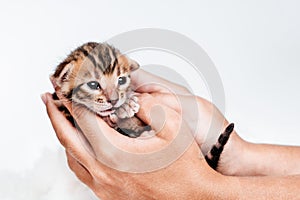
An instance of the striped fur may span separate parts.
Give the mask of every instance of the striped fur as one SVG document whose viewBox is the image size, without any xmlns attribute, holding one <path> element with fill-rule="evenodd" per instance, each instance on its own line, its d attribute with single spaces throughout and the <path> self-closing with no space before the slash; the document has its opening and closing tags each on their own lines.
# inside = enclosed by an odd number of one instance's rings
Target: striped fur
<svg viewBox="0 0 300 200">
<path fill-rule="evenodd" d="M 222 152 L 230 136 L 233 131 L 234 127 L 234 124 L 232 123 L 228 125 L 225 130 L 219 137 L 217 142 L 208 153 L 205 157 L 206 160 L 210 167 L 214 168 L 212 169 L 217 169 L 219 160 Z"/>
<path fill-rule="evenodd" d="M 89 42 L 75 49 L 64 61 L 59 64 L 51 78 L 54 87 L 68 99 L 73 102 L 83 105 L 103 118 L 111 126 L 117 130 L 123 129 L 127 131 L 118 131 L 123 134 L 132 137 L 138 137 L 145 129 L 149 130 L 149 127 L 145 127 L 144 124 L 133 115 L 137 112 L 139 107 L 133 94 L 131 87 L 130 73 L 139 68 L 139 64 L 119 52 L 119 50 L 105 43 L 101 43 Z M 60 110 L 62 106 L 60 103 Z"/>
</svg>

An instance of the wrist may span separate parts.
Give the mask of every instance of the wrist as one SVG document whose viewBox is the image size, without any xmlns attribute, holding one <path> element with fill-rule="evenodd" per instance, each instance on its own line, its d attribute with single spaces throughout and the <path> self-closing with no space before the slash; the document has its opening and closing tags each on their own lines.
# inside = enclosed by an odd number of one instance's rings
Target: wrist
<svg viewBox="0 0 300 200">
<path fill-rule="evenodd" d="M 210 183 L 207 189 L 208 194 L 210 194 L 209 197 L 210 198 L 202 198 L 205 199 L 219 199 L 228 200 L 239 199 L 240 193 L 239 182 L 237 178 L 233 176 L 229 176 L 223 175 L 214 171 L 216 174 L 214 179 L 210 181 Z"/>
<path fill-rule="evenodd" d="M 207 165 L 208 169 L 206 170 L 210 170 L 214 173 L 210 174 L 209 181 L 203 181 L 203 177 L 199 179 L 198 180 L 197 188 L 195 188 L 191 191 L 193 195 L 192 198 L 185 198 L 188 199 L 196 199 L 194 200 L 203 199 L 211 200 L 218 199 L 229 200 L 238 199 L 239 195 L 239 192 L 238 181 L 236 177 L 223 175 L 214 171 L 208 166 Z"/>
</svg>

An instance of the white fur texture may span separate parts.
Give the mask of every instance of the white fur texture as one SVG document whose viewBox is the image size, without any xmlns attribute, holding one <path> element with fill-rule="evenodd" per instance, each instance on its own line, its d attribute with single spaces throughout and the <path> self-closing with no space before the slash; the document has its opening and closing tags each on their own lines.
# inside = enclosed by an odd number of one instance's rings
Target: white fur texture
<svg viewBox="0 0 300 200">
<path fill-rule="evenodd" d="M 76 176 L 72 173 L 68 167 L 64 152 L 61 151 L 57 152 L 50 152 L 48 151 L 43 153 L 43 156 L 37 162 L 33 169 L 21 174 L 19 173 L 0 171 L 0 199 L 3 200 L 95 200 L 97 199 L 91 190 L 78 180 Z"/>
</svg>

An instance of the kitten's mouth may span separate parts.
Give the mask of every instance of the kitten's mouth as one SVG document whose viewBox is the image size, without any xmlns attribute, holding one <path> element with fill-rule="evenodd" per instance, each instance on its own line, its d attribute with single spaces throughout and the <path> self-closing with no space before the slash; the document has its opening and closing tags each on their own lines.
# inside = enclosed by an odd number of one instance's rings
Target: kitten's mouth
<svg viewBox="0 0 300 200">
<path fill-rule="evenodd" d="M 99 108 L 98 106 L 98 109 L 96 109 L 97 114 L 103 117 L 109 116 L 110 115 L 114 113 L 115 113 L 115 112 L 125 101 L 126 100 L 121 100 L 120 102 L 120 100 L 116 103 L 118 104 L 113 105 L 111 104 L 103 105 Z M 97 105 L 99 105 L 98 101 L 96 104 Z"/>
<path fill-rule="evenodd" d="M 100 111 L 97 113 L 101 116 L 108 116 L 114 113 L 115 112 L 115 108 L 111 108 L 106 110 Z"/>
<path fill-rule="evenodd" d="M 115 112 L 116 109 L 110 104 L 101 104 L 97 102 L 96 103 L 94 106 L 93 110 L 99 115 L 103 117 L 109 116 L 110 115 Z"/>
</svg>

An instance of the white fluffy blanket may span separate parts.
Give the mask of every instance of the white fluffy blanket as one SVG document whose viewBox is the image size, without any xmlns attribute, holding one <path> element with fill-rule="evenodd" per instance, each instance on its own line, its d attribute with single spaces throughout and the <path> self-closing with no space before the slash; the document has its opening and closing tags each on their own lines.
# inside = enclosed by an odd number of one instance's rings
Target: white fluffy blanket
<svg viewBox="0 0 300 200">
<path fill-rule="evenodd" d="M 37 162 L 34 168 L 21 174 L 8 171 L 0 171 L 0 199 L 3 200 L 95 200 L 97 199 L 93 193 L 83 184 L 76 177 L 68 168 L 64 152 L 61 151 L 57 152 L 52 152 L 46 151 L 43 155 Z"/>
</svg>

